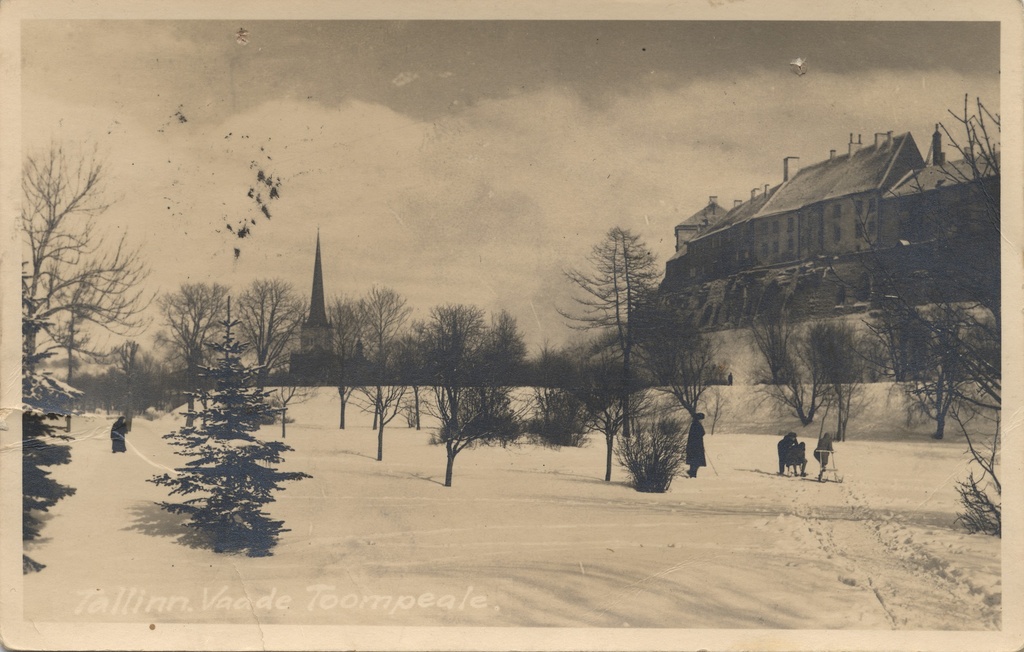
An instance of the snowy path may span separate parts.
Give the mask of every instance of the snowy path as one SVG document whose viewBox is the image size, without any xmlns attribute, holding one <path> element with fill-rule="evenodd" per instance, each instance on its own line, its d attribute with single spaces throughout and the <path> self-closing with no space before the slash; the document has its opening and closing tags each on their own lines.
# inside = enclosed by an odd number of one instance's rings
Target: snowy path
<svg viewBox="0 0 1024 652">
<path fill-rule="evenodd" d="M 146 479 L 180 462 L 160 437 L 172 427 L 170 421 L 136 421 L 128 454 L 111 454 L 105 420 L 76 419 L 73 463 L 55 473 L 79 492 L 56 507 L 31 555 L 49 567 L 26 579 L 26 614 L 40 620 L 174 621 L 363 624 L 436 624 L 717 628 L 996 629 L 1001 618 L 999 539 L 967 535 L 954 527 L 956 503 L 952 480 L 964 467 L 960 446 L 856 441 L 842 444 L 844 484 L 775 476 L 773 437 L 717 434 L 706 440 L 712 464 L 695 480 L 679 479 L 667 495 L 640 494 L 618 482 L 604 483 L 602 446 L 556 450 L 533 447 L 470 450 L 458 456 L 453 487 L 443 488 L 444 450 L 426 444 L 428 434 L 395 427 L 385 434 L 385 462 L 375 462 L 376 438 L 356 411 L 347 432 L 303 423 L 333 423 L 335 409 L 328 400 L 300 406 L 286 441 L 297 449 L 286 457 L 286 467 L 311 473 L 314 478 L 290 484 L 270 510 L 290 527 L 269 559 L 219 555 L 191 544 L 180 520 L 153 505 L 167 494 Z M 457 608 L 406 606 L 424 595 L 452 597 Z M 368 596 L 382 599 L 350 606 Z"/>
</svg>

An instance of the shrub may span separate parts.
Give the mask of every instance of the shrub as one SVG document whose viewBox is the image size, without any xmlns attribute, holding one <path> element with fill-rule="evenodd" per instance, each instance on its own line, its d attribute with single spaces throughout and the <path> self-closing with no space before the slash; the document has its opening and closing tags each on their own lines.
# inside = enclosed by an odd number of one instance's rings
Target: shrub
<svg viewBox="0 0 1024 652">
<path fill-rule="evenodd" d="M 617 453 L 619 461 L 626 468 L 631 480 L 631 484 L 638 492 L 653 493 L 663 493 L 667 491 L 683 463 L 685 451 L 686 433 L 682 420 L 671 416 L 638 418 L 635 422 L 630 437 L 620 437 Z"/>
<path fill-rule="evenodd" d="M 553 447 L 569 446 L 574 447 L 582 447 L 586 442 L 588 423 L 586 406 L 578 397 L 566 390 L 554 388 L 535 388 L 533 399 L 534 416 L 525 423 L 525 431 L 537 436 L 542 444 Z"/>
</svg>

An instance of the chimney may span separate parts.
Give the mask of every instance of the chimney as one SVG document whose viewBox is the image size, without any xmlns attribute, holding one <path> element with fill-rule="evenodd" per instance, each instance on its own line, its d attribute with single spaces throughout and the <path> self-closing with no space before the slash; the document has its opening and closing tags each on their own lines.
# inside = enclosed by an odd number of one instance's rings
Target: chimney
<svg viewBox="0 0 1024 652">
<path fill-rule="evenodd" d="M 859 133 L 857 136 L 857 140 L 856 144 L 853 140 L 853 132 L 850 135 L 850 141 L 848 145 L 849 150 L 848 152 L 851 156 L 862 147 L 861 135 Z"/>
<path fill-rule="evenodd" d="M 736 208 L 740 206 L 743 202 L 743 200 L 739 199 L 734 199 L 734 203 L 733 208 Z"/>
<path fill-rule="evenodd" d="M 763 189 L 763 195 L 766 196 L 767 196 L 769 190 L 770 184 L 765 183 Z"/>
<path fill-rule="evenodd" d="M 932 161 L 933 165 L 941 166 L 944 165 L 945 159 L 942 149 L 942 136 L 940 132 L 940 125 L 936 124 L 935 132 L 932 137 Z"/>
<path fill-rule="evenodd" d="M 716 196 L 709 196 L 709 205 L 712 204 L 717 204 L 717 201 L 718 197 Z"/>
<path fill-rule="evenodd" d="M 783 181 L 788 181 L 793 175 L 794 177 L 799 169 L 799 157 L 791 156 L 784 158 L 784 170 Z"/>
<path fill-rule="evenodd" d="M 835 149 L 831 149 L 830 151 L 829 149 L 829 160 L 834 160 L 836 155 L 836 151 Z"/>
<path fill-rule="evenodd" d="M 882 142 L 882 138 L 886 135 L 884 132 L 876 132 L 874 135 L 874 145 L 877 149 Z"/>
<path fill-rule="evenodd" d="M 752 201 L 756 199 L 758 195 L 758 192 L 759 188 L 755 188 L 751 190 L 751 199 Z"/>
</svg>

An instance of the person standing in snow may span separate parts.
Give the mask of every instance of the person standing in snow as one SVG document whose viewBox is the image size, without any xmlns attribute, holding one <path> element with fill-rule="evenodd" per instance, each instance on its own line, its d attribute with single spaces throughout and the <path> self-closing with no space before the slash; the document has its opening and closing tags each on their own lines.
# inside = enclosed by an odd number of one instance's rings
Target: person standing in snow
<svg viewBox="0 0 1024 652">
<path fill-rule="evenodd" d="M 701 423 L 705 415 L 697 412 L 692 420 L 686 445 L 686 463 L 689 465 L 688 476 L 692 478 L 696 478 L 698 468 L 706 465 L 705 450 L 703 441 L 705 433 L 705 429 Z"/>
<path fill-rule="evenodd" d="M 127 427 L 125 417 L 119 416 L 112 427 L 110 435 L 112 443 L 112 453 L 126 452 L 126 439 Z"/>
<path fill-rule="evenodd" d="M 833 435 L 829 432 L 824 432 L 819 439 L 813 456 L 820 462 L 820 468 L 818 478 L 818 482 L 822 481 L 823 475 L 828 464 L 831 452 L 833 452 Z"/>
</svg>

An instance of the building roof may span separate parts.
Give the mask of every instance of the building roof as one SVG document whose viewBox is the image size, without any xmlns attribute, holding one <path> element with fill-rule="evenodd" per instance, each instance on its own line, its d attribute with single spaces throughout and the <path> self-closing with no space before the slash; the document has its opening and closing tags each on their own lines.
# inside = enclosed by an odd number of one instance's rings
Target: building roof
<svg viewBox="0 0 1024 652">
<path fill-rule="evenodd" d="M 790 179 L 782 184 L 760 211 L 759 216 L 767 216 L 797 210 L 811 204 L 868 191 L 882 189 L 897 182 L 897 178 L 891 178 L 894 165 L 901 156 L 910 157 L 910 167 L 919 167 L 923 162 L 912 137 L 909 132 L 884 140 L 877 144 L 867 145 L 852 153 L 839 156 L 802 168 Z"/>
<path fill-rule="evenodd" d="M 727 210 L 719 204 L 713 199 L 705 206 L 686 219 L 679 223 L 676 227 L 693 226 L 700 226 L 703 224 L 707 226 L 714 225 L 727 214 Z"/>
<path fill-rule="evenodd" d="M 937 189 L 943 186 L 948 186 L 972 181 L 978 178 L 999 176 L 999 157 L 997 153 L 994 167 L 987 161 L 977 161 L 977 174 L 967 161 L 962 159 L 954 162 L 947 162 L 942 165 L 930 165 L 926 167 L 908 172 L 894 187 L 889 194 L 893 196 L 905 196 Z"/>
<path fill-rule="evenodd" d="M 702 236 L 716 233 L 735 225 L 746 221 L 757 215 L 769 200 L 780 187 L 779 184 L 764 193 L 749 201 L 743 203 L 729 211 L 724 219 L 719 222 Z"/>
<path fill-rule="evenodd" d="M 320 245 L 319 231 L 317 234 L 313 281 L 312 287 L 309 316 L 305 324 L 306 327 L 329 327 L 329 322 L 326 315 Z"/>
</svg>

